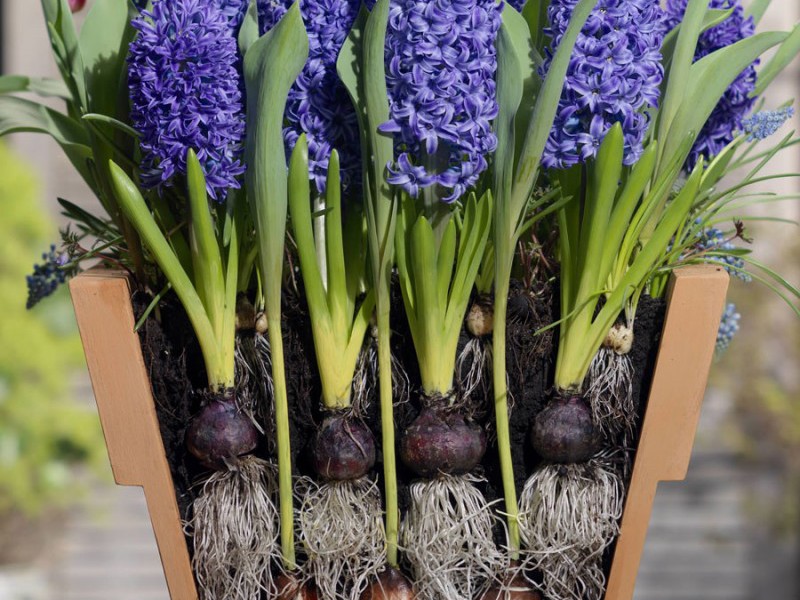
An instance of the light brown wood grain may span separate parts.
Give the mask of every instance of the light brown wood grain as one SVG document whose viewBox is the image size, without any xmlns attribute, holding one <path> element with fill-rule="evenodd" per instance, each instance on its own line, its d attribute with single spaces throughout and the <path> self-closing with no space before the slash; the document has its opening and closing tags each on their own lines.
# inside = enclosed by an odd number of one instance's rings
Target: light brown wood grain
<svg viewBox="0 0 800 600">
<path fill-rule="evenodd" d="M 197 593 L 181 525 L 172 481 L 157 420 L 153 398 L 134 323 L 128 279 L 120 272 L 93 270 L 74 278 L 70 287 L 115 479 L 121 485 L 143 486 L 172 600 L 197 600 Z M 668 294 L 668 308 L 619 539 L 612 564 L 605 600 L 631 600 L 657 486 L 660 481 L 684 479 L 687 471 L 729 278 L 723 269 L 710 266 L 680 268 L 672 277 Z"/>
<path fill-rule="evenodd" d="M 70 289 L 111 464 L 117 484 L 143 488 L 168 587 L 172 600 L 194 600 L 198 597 L 175 495 L 174 487 L 159 428 L 153 396 L 138 337 L 134 330 L 135 325 L 128 278 L 120 272 L 94 269 L 70 281 Z"/>
<path fill-rule="evenodd" d="M 668 292 L 668 307 L 625 508 L 606 593 L 606 600 L 632 600 L 640 561 L 646 538 L 653 502 L 659 481 L 683 480 L 686 475 L 716 341 L 716 336 L 728 286 L 728 274 L 721 268 L 706 265 L 685 267 L 675 271 Z"/>
</svg>

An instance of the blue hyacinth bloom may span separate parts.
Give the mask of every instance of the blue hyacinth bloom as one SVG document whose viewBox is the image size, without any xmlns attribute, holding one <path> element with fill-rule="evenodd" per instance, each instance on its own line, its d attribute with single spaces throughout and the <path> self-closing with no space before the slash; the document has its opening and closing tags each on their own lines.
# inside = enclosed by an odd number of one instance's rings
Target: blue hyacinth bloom
<svg viewBox="0 0 800 600">
<path fill-rule="evenodd" d="M 691 170 L 701 157 L 711 159 L 724 149 L 734 138 L 737 132 L 743 130 L 743 120 L 752 109 L 756 99 L 749 96 L 756 86 L 756 68 L 759 61 L 755 61 L 738 76 L 725 92 L 698 135 L 687 161 L 686 169 Z M 745 17 L 743 5 L 740 0 L 709 0 L 709 8 L 725 10 L 733 9 L 731 15 L 718 25 L 702 33 L 699 38 L 695 55 L 695 62 L 715 51 L 733 44 L 754 34 L 755 24 L 752 17 Z M 687 0 L 667 0 L 666 9 L 666 25 L 670 30 L 679 24 L 686 10 Z"/>
<path fill-rule="evenodd" d="M 600 0 L 579 35 L 571 57 L 555 119 L 541 162 L 547 168 L 567 168 L 594 157 L 604 137 L 613 124 L 620 123 L 624 134 L 624 163 L 629 166 L 637 161 L 643 150 L 643 142 L 650 120 L 647 109 L 657 107 L 660 93 L 659 89 L 664 75 L 660 50 L 665 32 L 663 13 L 658 0 Z M 552 39 L 541 74 L 546 75 L 554 54 L 566 30 L 578 0 L 552 0 L 547 11 L 549 23 L 546 33 Z"/>
<path fill-rule="evenodd" d="M 728 349 L 731 342 L 739 330 L 741 315 L 737 312 L 734 304 L 728 303 L 725 308 L 721 320 L 717 335 L 716 348 L 717 353 L 721 353 Z"/>
<path fill-rule="evenodd" d="M 230 15 L 215 3 L 204 0 L 155 0 L 151 13 L 145 10 L 132 22 L 138 33 L 131 45 L 128 59 L 132 125 L 140 134 L 142 181 L 146 187 L 171 186 L 176 176 L 186 174 L 186 153 L 192 148 L 196 153 L 205 173 L 209 195 L 215 200 L 224 201 L 228 189 L 241 187 L 237 178 L 246 171 L 241 157 L 245 125 L 240 81 L 238 48 Z"/>
<path fill-rule="evenodd" d="M 487 158 L 496 148 L 497 142 L 491 123 L 497 114 L 495 75 L 497 67 L 495 40 L 500 26 L 502 5 L 494 0 L 393 0 L 390 6 L 386 45 L 386 75 L 390 104 L 390 120 L 379 128 L 394 135 L 398 157 L 395 163 L 389 166 L 389 181 L 416 196 L 422 188 L 436 186 L 444 201 L 454 201 L 473 185 L 488 165 Z"/>
<path fill-rule="evenodd" d="M 43 263 L 34 265 L 32 274 L 26 277 L 28 291 L 27 308 L 31 309 L 43 299 L 53 294 L 62 283 L 66 282 L 67 272 L 63 268 L 69 260 L 67 253 L 56 253 L 56 245 L 51 245 L 49 252 L 42 254 Z"/>
<path fill-rule="evenodd" d="M 361 180 L 361 164 L 360 141 L 357 116 L 347 90 L 338 78 L 336 67 L 338 55 L 355 21 L 361 6 L 360 0 L 300 0 L 300 8 L 309 38 L 309 58 L 289 93 L 285 114 L 288 123 L 283 132 L 287 148 L 290 153 L 300 136 L 305 133 L 308 141 L 310 178 L 314 181 L 318 192 L 324 193 L 330 154 L 334 149 L 339 153 L 342 185 L 344 191 L 350 195 L 357 194 Z M 292 4 L 287 0 L 258 0 L 260 28 L 262 33 L 272 29 Z"/>
<path fill-rule="evenodd" d="M 773 111 L 760 111 L 743 120 L 742 124 L 743 130 L 748 135 L 747 140 L 750 141 L 763 140 L 769 137 L 773 134 L 788 120 L 794 115 L 794 108 L 789 106 Z"/>
</svg>

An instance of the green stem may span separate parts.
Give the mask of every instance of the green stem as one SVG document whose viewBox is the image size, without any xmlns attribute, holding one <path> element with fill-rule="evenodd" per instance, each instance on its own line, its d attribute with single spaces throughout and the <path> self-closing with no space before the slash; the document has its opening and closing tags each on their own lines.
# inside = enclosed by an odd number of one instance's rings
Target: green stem
<svg viewBox="0 0 800 600">
<path fill-rule="evenodd" d="M 383 293 L 378 295 L 377 317 L 378 337 L 378 355 L 380 390 L 380 404 L 382 428 L 382 440 L 386 506 L 385 527 L 387 549 L 387 562 L 393 567 L 398 568 L 399 514 L 395 446 L 395 437 L 393 413 L 392 374 L 390 335 L 391 337 L 389 294 L 388 286 L 384 286 Z"/>
<path fill-rule="evenodd" d="M 279 498 L 281 521 L 281 546 L 284 566 L 290 570 L 296 569 L 296 563 L 293 521 L 294 517 L 291 448 L 288 401 L 285 374 L 285 365 L 280 316 L 274 317 L 275 312 L 271 311 L 268 316 L 274 392 L 279 481 Z"/>
<path fill-rule="evenodd" d="M 520 539 L 518 520 L 518 507 L 511 451 L 506 364 L 506 339 L 507 303 L 510 285 L 511 270 L 508 266 L 511 262 L 498 260 L 498 270 L 495 287 L 493 345 L 493 377 L 495 414 L 498 450 L 505 501 L 505 508 L 509 539 L 509 548 L 512 560 L 519 559 Z M 498 258 L 503 254 L 498 248 Z"/>
</svg>

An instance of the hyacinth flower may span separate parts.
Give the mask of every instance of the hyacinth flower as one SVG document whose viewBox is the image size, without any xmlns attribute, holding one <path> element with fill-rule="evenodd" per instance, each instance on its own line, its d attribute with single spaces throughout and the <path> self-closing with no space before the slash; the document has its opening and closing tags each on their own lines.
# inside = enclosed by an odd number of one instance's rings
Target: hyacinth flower
<svg viewBox="0 0 800 600">
<path fill-rule="evenodd" d="M 719 154 L 735 137 L 738 132 L 742 130 L 744 120 L 757 101 L 753 94 L 756 86 L 756 60 L 740 72 L 724 93 L 700 131 L 687 160 L 687 169 L 691 169 L 701 155 L 709 161 Z M 717 25 L 701 33 L 698 39 L 694 57 L 695 62 L 719 49 L 729 46 L 754 35 L 755 31 L 755 21 L 753 17 L 745 15 L 744 6 L 740 0 L 709 0 L 707 8 L 723 11 L 730 11 L 730 15 Z M 666 4 L 665 25 L 670 30 L 682 22 L 687 6 L 687 0 L 668 0 Z"/>
<path fill-rule="evenodd" d="M 334 150 L 339 154 L 342 186 L 347 197 L 355 197 L 360 189 L 361 156 L 357 116 L 350 98 L 336 71 L 337 58 L 347 36 L 351 30 L 361 7 L 361 0 L 300 0 L 300 8 L 309 38 L 309 57 L 290 92 L 286 110 L 287 126 L 283 129 L 287 151 L 291 152 L 301 135 L 306 134 L 309 154 L 309 177 L 314 181 L 317 194 L 324 195 L 330 155 Z M 262 32 L 269 31 L 292 4 L 289 0 L 258 0 L 259 26 Z"/>
<path fill-rule="evenodd" d="M 751 115 L 742 121 L 742 130 L 747 136 L 746 140 L 749 142 L 764 140 L 776 133 L 786 122 L 794 116 L 796 110 L 791 106 L 785 106 L 773 111 L 760 111 Z"/>
<path fill-rule="evenodd" d="M 386 45 L 386 75 L 390 101 L 390 119 L 381 125 L 381 131 L 395 135 L 398 159 L 390 167 L 389 181 L 417 198 L 422 191 L 446 202 L 454 202 L 477 182 L 479 176 L 488 166 L 487 159 L 498 143 L 491 124 L 498 112 L 495 91 L 496 54 L 494 42 L 500 26 L 502 5 L 492 0 L 456 0 L 444 3 L 433 3 L 416 0 L 399 0 L 391 4 Z"/>
<path fill-rule="evenodd" d="M 147 189 L 174 185 L 176 177 L 185 177 L 187 168 L 186 158 L 189 148 L 196 152 L 205 176 L 208 193 L 213 200 L 224 202 L 227 190 L 240 188 L 240 176 L 246 171 L 242 159 L 244 132 L 244 114 L 238 69 L 238 48 L 227 14 L 214 3 L 201 0 L 155 1 L 151 12 L 145 11 L 132 23 L 138 34 L 130 46 L 128 79 L 131 101 L 131 122 L 140 135 L 142 183 Z"/>
<path fill-rule="evenodd" d="M 542 160 L 544 167 L 564 169 L 594 158 L 605 135 L 614 123 L 621 123 L 625 141 L 625 165 L 634 164 L 642 154 L 643 142 L 650 120 L 649 111 L 657 107 L 664 72 L 660 50 L 664 34 L 662 9 L 657 1 L 601 0 L 590 16 L 579 36 L 572 54 L 556 118 Z M 549 25 L 544 32 L 552 39 L 542 70 L 546 72 L 552 61 L 552 54 L 562 39 L 575 5 L 574 0 L 555 0 L 549 4 L 547 11 Z"/>
</svg>

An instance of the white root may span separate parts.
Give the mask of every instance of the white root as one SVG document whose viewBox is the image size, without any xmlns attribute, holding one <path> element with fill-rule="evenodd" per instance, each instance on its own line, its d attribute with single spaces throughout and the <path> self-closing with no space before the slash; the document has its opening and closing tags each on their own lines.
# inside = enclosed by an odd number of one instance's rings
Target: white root
<svg viewBox="0 0 800 600">
<path fill-rule="evenodd" d="M 492 359 L 492 345 L 491 340 L 472 336 L 465 345 L 459 355 L 457 361 L 456 373 L 459 375 L 461 392 L 464 397 L 471 397 L 476 390 L 487 388 L 491 377 Z"/>
<path fill-rule="evenodd" d="M 386 562 L 385 550 L 386 542 L 382 517 L 381 496 L 377 484 L 366 477 L 358 480 L 333 482 L 317 485 L 310 480 L 305 481 L 307 486 L 299 512 L 298 531 L 307 556 L 307 561 L 304 566 L 304 576 L 314 580 L 320 597 L 329 600 L 357 600 Z"/>
<path fill-rule="evenodd" d="M 414 579 L 414 586 L 419 600 L 451 600 L 459 598 L 474 598 L 489 583 L 496 580 L 508 568 L 508 556 L 494 543 L 493 530 L 497 519 L 481 492 L 473 485 L 479 480 L 474 477 L 445 475 L 435 479 L 413 483 L 410 488 L 411 502 L 401 528 L 401 542 Z"/>
<path fill-rule="evenodd" d="M 588 375 L 589 387 L 587 393 L 595 425 L 599 428 L 608 441 L 613 442 L 623 441 L 628 442 L 633 439 L 636 423 L 637 413 L 633 398 L 633 365 L 628 354 L 620 354 L 609 348 L 603 346 L 593 358 Z"/>
<path fill-rule="evenodd" d="M 353 393 L 356 398 L 361 398 L 363 409 L 367 401 L 376 396 L 379 379 L 379 371 L 377 345 L 377 334 L 373 333 L 360 355 L 357 364 L 353 382 Z M 392 379 L 392 387 L 395 405 L 406 403 L 410 398 L 410 380 L 400 360 L 392 352 L 391 357 Z"/>
<path fill-rule="evenodd" d="M 543 572 L 542 590 L 550 600 L 600 600 L 604 594 L 605 580 L 602 567 L 603 553 L 618 536 L 624 501 L 624 485 L 616 467 L 608 457 L 596 457 L 586 463 L 564 465 L 548 464 L 540 467 L 526 483 L 519 501 L 519 522 L 521 538 L 525 547 L 525 567 Z"/>
<path fill-rule="evenodd" d="M 272 573 L 273 560 L 280 558 L 279 535 L 279 513 L 274 501 L 278 489 L 276 469 L 272 464 L 249 455 L 230 470 L 215 472 L 205 483 L 200 494 L 194 502 L 192 519 L 186 526 L 193 538 L 194 554 L 192 561 L 201 600 L 250 600 L 260 597 L 262 590 L 271 595 L 275 591 Z"/>
</svg>

